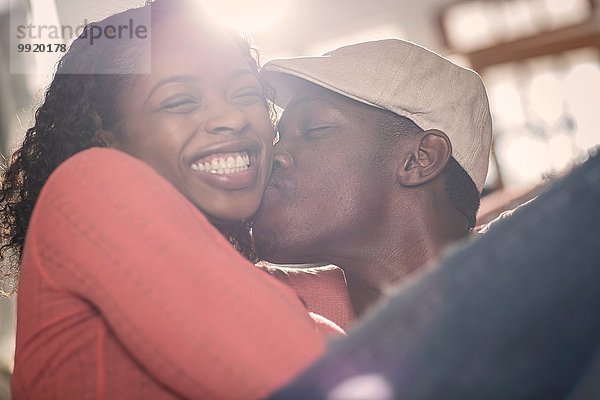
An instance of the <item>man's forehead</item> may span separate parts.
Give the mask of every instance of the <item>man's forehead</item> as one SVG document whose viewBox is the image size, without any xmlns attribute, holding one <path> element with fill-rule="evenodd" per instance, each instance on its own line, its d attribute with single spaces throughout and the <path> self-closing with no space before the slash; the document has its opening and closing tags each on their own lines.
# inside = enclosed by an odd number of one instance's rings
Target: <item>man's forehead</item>
<svg viewBox="0 0 600 400">
<path fill-rule="evenodd" d="M 309 113 L 314 114 L 309 110 L 314 110 L 337 109 L 335 102 L 332 102 L 326 95 L 326 93 L 308 89 L 310 90 L 300 90 L 295 93 L 291 100 L 283 111 L 277 127 L 281 128 L 286 125 L 292 120 L 298 122 L 306 119 L 308 114 Z"/>
<path fill-rule="evenodd" d="M 383 110 L 357 101 L 353 99 L 314 84 L 308 84 L 296 90 L 291 100 L 283 111 L 276 127 L 281 132 L 295 126 L 326 121 L 339 127 L 345 129 L 350 126 L 368 130 L 376 126 Z"/>
<path fill-rule="evenodd" d="M 307 82 L 306 85 L 303 85 L 297 89 L 288 105 L 285 110 L 310 104 L 315 103 L 333 106 L 343 103 L 344 97 L 317 85 Z"/>
<path fill-rule="evenodd" d="M 369 110 L 375 108 L 357 101 L 351 98 L 310 82 L 304 81 L 301 85 L 297 85 L 291 100 L 285 108 L 283 115 L 287 111 L 294 111 L 303 109 L 310 106 L 314 105 L 328 109 L 333 109 L 341 111 L 349 110 L 349 112 L 354 112 L 360 110 Z"/>
<path fill-rule="evenodd" d="M 307 83 L 296 90 L 291 100 L 283 111 L 277 127 L 282 130 L 289 123 L 300 123 L 313 121 L 321 116 L 337 116 L 338 120 L 352 118 L 356 113 L 356 104 L 363 108 L 363 105 L 351 99 L 327 89 L 311 83 Z"/>
</svg>

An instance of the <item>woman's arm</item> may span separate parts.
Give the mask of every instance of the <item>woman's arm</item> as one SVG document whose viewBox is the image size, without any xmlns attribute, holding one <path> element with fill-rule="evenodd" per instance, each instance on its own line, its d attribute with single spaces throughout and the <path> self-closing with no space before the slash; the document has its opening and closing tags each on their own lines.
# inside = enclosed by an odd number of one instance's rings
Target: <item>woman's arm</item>
<svg viewBox="0 0 600 400">
<path fill-rule="evenodd" d="M 242 258 L 190 202 L 146 164 L 118 151 L 106 149 L 93 149 L 82 152 L 63 163 L 49 179 L 38 200 L 29 228 L 26 249 L 39 258 L 43 274 L 52 286 L 73 292 L 94 304 L 123 344 L 154 377 L 187 398 L 258 398 L 283 385 L 322 353 L 326 345 L 294 292 Z"/>
</svg>

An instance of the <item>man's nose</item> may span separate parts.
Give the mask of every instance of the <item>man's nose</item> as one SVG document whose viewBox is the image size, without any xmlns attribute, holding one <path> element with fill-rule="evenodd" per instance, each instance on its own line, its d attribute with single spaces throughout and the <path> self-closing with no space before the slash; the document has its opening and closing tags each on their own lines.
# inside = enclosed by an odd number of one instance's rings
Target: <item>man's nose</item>
<svg viewBox="0 0 600 400">
<path fill-rule="evenodd" d="M 249 124 L 249 120 L 246 114 L 234 105 L 229 104 L 225 105 L 215 106 L 215 110 L 211 114 L 207 120 L 205 126 L 207 132 L 217 134 L 237 134 L 243 131 Z"/>
<path fill-rule="evenodd" d="M 295 162 L 293 156 L 289 152 L 282 150 L 278 150 L 276 146 L 275 150 L 273 162 L 273 170 L 275 171 L 279 169 L 287 169 L 293 167 Z"/>
</svg>

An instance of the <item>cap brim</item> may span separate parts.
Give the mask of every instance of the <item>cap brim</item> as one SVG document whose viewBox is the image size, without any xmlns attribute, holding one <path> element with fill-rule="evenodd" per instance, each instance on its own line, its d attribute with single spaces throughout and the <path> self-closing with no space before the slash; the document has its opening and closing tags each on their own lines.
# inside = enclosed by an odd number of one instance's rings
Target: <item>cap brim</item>
<svg viewBox="0 0 600 400">
<path fill-rule="evenodd" d="M 303 88 L 310 86 L 307 80 L 281 72 L 269 71 L 263 70 L 261 73 L 261 79 L 266 82 L 269 88 L 273 90 L 273 97 L 271 100 L 279 107 L 283 109 L 287 106 L 297 92 Z"/>
<path fill-rule="evenodd" d="M 272 99 L 275 104 L 283 109 L 287 106 L 297 92 L 312 85 L 316 85 L 331 91 L 365 104 L 378 108 L 382 107 L 339 89 L 324 81 L 315 78 L 315 76 L 322 76 L 320 72 L 323 67 L 327 67 L 327 56 L 311 57 L 303 60 L 302 71 L 298 69 L 289 68 L 285 65 L 281 65 L 288 61 L 292 61 L 295 59 L 283 60 L 278 60 L 277 64 L 270 62 L 265 65 L 261 71 L 261 79 L 267 83 L 274 91 L 274 98 Z"/>
</svg>

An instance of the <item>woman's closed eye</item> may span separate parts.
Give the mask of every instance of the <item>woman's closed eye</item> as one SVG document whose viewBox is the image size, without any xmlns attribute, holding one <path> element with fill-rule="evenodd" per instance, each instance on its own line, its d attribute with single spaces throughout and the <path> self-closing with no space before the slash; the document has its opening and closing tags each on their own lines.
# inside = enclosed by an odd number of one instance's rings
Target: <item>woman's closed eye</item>
<svg viewBox="0 0 600 400">
<path fill-rule="evenodd" d="M 249 105 L 262 100 L 262 90 L 258 88 L 252 88 L 246 88 L 238 91 L 231 96 L 231 101 L 237 104 L 244 105 Z"/>
<path fill-rule="evenodd" d="M 184 113 L 190 112 L 196 110 L 200 105 L 200 101 L 196 97 L 188 95 L 179 96 L 173 96 L 161 103 L 161 109 L 169 112 Z"/>
</svg>

